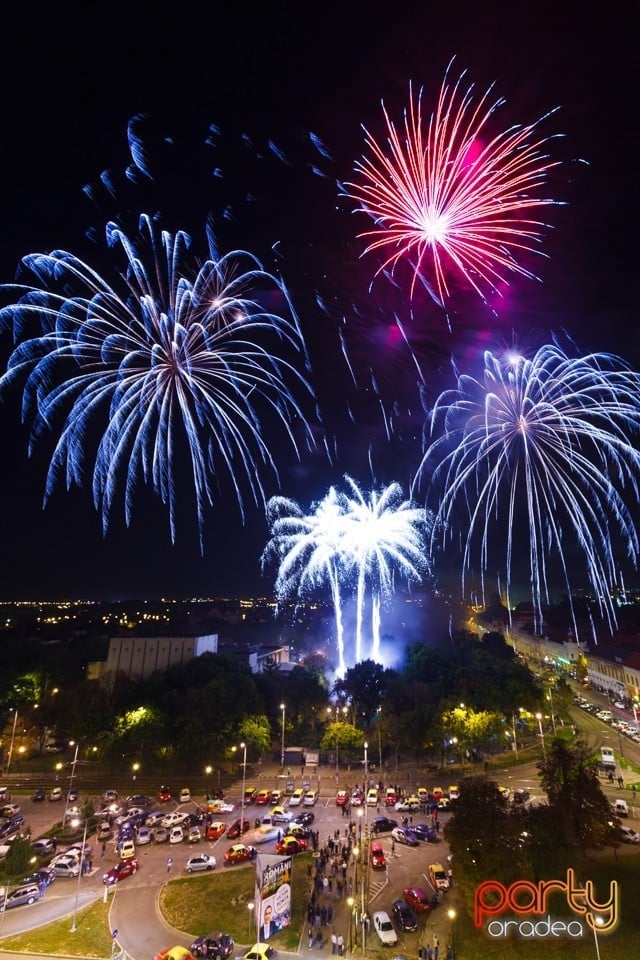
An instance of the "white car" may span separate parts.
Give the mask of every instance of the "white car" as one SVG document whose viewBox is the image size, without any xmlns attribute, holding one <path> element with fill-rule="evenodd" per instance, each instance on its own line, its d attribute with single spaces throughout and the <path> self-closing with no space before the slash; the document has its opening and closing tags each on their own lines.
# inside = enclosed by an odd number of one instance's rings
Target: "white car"
<svg viewBox="0 0 640 960">
<path fill-rule="evenodd" d="M 75 857 L 68 855 L 64 855 L 52 861 L 50 865 L 57 877 L 77 877 L 80 873 L 81 867 L 80 860 Z"/>
<path fill-rule="evenodd" d="M 186 803 L 191 801 L 191 793 L 189 788 L 183 788 L 180 792 L 178 800 L 179 803 Z"/>
<path fill-rule="evenodd" d="M 305 793 L 303 802 L 305 806 L 314 806 L 317 801 L 317 791 L 313 790 L 309 790 Z"/>
<path fill-rule="evenodd" d="M 199 854 L 188 859 L 185 867 L 186 873 L 192 873 L 198 871 L 211 871 L 215 869 L 216 865 L 216 859 L 214 856 L 205 854 Z"/>
<path fill-rule="evenodd" d="M 398 937 L 392 922 L 387 912 L 383 911 L 378 911 L 373 914 L 373 926 L 381 942 L 385 946 L 392 946 L 398 943 Z"/>
<path fill-rule="evenodd" d="M 169 836 L 169 843 L 173 844 L 176 843 L 180 843 L 184 841 L 185 835 L 182 826 L 175 826 L 171 828 Z"/>
<path fill-rule="evenodd" d="M 274 807 L 270 812 L 271 820 L 273 824 L 282 823 L 288 823 L 294 819 L 294 815 L 286 810 L 282 807 Z"/>
<path fill-rule="evenodd" d="M 160 822 L 163 827 L 170 828 L 182 825 L 189 815 L 186 812 L 174 811 L 164 816 Z"/>
<path fill-rule="evenodd" d="M 302 805 L 305 791 L 301 788 L 297 788 L 291 795 L 289 799 L 289 806 L 297 806 Z"/>
<path fill-rule="evenodd" d="M 620 832 L 622 841 L 626 843 L 636 844 L 640 843 L 640 833 L 632 828 L 622 825 L 620 828 Z"/>
</svg>

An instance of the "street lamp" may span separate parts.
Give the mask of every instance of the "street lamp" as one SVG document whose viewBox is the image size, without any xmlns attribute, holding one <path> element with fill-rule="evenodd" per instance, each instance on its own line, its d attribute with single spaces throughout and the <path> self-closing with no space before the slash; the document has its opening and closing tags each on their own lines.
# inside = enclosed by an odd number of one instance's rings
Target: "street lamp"
<svg viewBox="0 0 640 960">
<path fill-rule="evenodd" d="M 381 739 L 381 716 L 382 708 L 380 705 L 377 709 L 378 727 L 378 737 L 379 759 L 379 770 L 382 771 L 382 762 Z"/>
<path fill-rule="evenodd" d="M 132 779 L 134 790 L 135 792 L 135 785 L 137 774 L 140 768 L 140 763 L 135 761 L 132 765 Z"/>
<path fill-rule="evenodd" d="M 349 930 L 348 945 L 349 952 L 351 955 L 353 948 L 353 938 L 352 934 L 353 928 L 353 921 L 354 899 L 351 895 L 347 899 L 347 904 L 349 908 Z"/>
<path fill-rule="evenodd" d="M 451 922 L 451 940 L 452 960 L 455 960 L 455 927 L 456 913 L 455 909 L 450 908 L 447 912 L 449 918 Z"/>
<path fill-rule="evenodd" d="M 241 839 L 244 831 L 244 813 L 245 799 L 246 777 L 246 768 L 247 746 L 245 742 L 240 743 L 240 747 L 243 751 L 243 768 L 242 787 L 241 808 L 240 831 L 240 837 Z M 234 745 L 233 752 L 236 752 L 237 749 Z"/>
<path fill-rule="evenodd" d="M 593 927 L 595 945 L 596 953 L 597 960 L 600 960 L 599 943 L 597 933 L 597 927 L 602 926 L 604 922 L 602 917 L 595 915 L 595 923 Z"/>
<path fill-rule="evenodd" d="M 282 735 L 281 758 L 281 765 L 284 770 L 285 760 L 285 728 L 286 706 L 284 703 L 280 703 L 280 708 L 282 712 Z"/>
<path fill-rule="evenodd" d="M 80 883 L 83 872 L 83 868 L 85 857 L 88 822 L 88 817 L 84 818 L 84 827 L 79 870 L 77 881 L 74 907 L 70 932 L 74 933 L 77 929 L 76 920 L 79 901 Z M 77 827 L 81 821 L 75 819 L 71 826 Z"/>
<path fill-rule="evenodd" d="M 213 771 L 213 767 L 210 765 L 205 766 L 205 774 L 208 779 L 208 786 L 207 793 L 208 797 L 212 797 L 213 795 L 212 787 L 212 783 L 211 779 Z"/>
<path fill-rule="evenodd" d="M 79 746 L 79 742 L 69 741 L 69 746 L 75 746 L 74 758 L 71 765 L 71 772 L 69 780 L 69 785 L 66 793 L 65 802 L 64 820 L 62 824 L 66 824 L 69 801 L 69 795 L 72 790 L 78 756 Z"/>
<path fill-rule="evenodd" d="M 247 905 L 248 909 L 249 923 L 249 934 L 251 938 L 252 922 L 253 911 L 255 905 L 253 901 L 249 901 Z"/>
<path fill-rule="evenodd" d="M 368 805 L 366 802 L 369 784 L 368 783 L 368 743 L 366 740 L 364 743 L 364 769 L 365 791 L 365 823 L 367 822 L 368 814 Z"/>
<path fill-rule="evenodd" d="M 543 758 L 544 762 L 546 762 L 546 748 L 545 744 L 543 731 L 542 726 L 542 715 L 539 711 L 534 715 L 538 722 L 539 732 L 540 737 L 542 746 Z"/>
<path fill-rule="evenodd" d="M 6 772 L 8 773 L 10 768 L 15 738 L 17 721 L 18 719 L 18 712 L 16 707 L 15 709 L 14 720 L 13 725 L 9 751 L 7 761 Z"/>
</svg>

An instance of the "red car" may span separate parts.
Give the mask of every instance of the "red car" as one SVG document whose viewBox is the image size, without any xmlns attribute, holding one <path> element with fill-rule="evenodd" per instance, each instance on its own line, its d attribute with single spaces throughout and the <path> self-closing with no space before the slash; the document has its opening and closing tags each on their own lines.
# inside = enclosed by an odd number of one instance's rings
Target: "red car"
<svg viewBox="0 0 640 960">
<path fill-rule="evenodd" d="M 171 800 L 172 796 L 171 790 L 167 786 L 163 785 L 159 789 L 157 793 L 157 798 L 159 802 L 167 802 Z"/>
<path fill-rule="evenodd" d="M 306 850 L 308 845 L 307 840 L 301 837 L 287 836 L 276 844 L 276 851 L 280 854 L 295 854 Z"/>
<path fill-rule="evenodd" d="M 213 821 L 213 822 L 206 824 L 205 837 L 207 841 L 214 841 L 220 838 L 227 830 L 227 825 L 225 822 L 217 821 Z"/>
<path fill-rule="evenodd" d="M 349 796 L 348 791 L 344 790 L 339 790 L 336 795 L 335 802 L 337 806 L 346 806 L 349 801 Z"/>
<path fill-rule="evenodd" d="M 226 850 L 224 856 L 224 861 L 226 865 L 240 863 L 253 860 L 258 853 L 254 847 L 240 843 L 233 845 Z"/>
<path fill-rule="evenodd" d="M 377 842 L 372 842 L 370 846 L 370 858 L 372 867 L 378 869 L 384 869 L 386 866 L 386 858 L 381 844 Z"/>
<path fill-rule="evenodd" d="M 270 802 L 271 798 L 271 791 L 267 789 L 261 789 L 258 793 L 256 799 L 256 803 L 259 805 L 264 805 Z"/>
<path fill-rule="evenodd" d="M 243 822 L 242 831 L 240 825 L 240 819 L 237 819 L 229 828 L 227 833 L 228 839 L 235 839 L 240 837 L 242 833 L 246 833 L 251 827 L 250 821 L 245 818 Z"/>
<path fill-rule="evenodd" d="M 108 885 L 112 885 L 117 883 L 121 880 L 136 873 L 140 865 L 137 858 L 134 857 L 119 861 L 116 865 L 103 875 L 103 884 Z"/>
<path fill-rule="evenodd" d="M 431 897 L 422 888 L 415 886 L 403 888 L 403 897 L 412 909 L 417 913 L 426 912 L 431 909 Z"/>
</svg>

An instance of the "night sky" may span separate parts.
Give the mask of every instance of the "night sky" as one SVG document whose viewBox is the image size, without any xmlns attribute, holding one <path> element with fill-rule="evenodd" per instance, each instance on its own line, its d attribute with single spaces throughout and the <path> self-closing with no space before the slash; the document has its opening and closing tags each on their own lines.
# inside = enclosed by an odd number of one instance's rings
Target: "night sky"
<svg viewBox="0 0 640 960">
<path fill-rule="evenodd" d="M 211 4 L 141 5 L 103 4 L 88 16 L 88 5 L 40 3 L 19 6 L 3 29 L 0 212 L 0 280 L 11 283 L 22 255 L 59 248 L 73 251 L 108 273 L 112 263 L 105 251 L 104 224 L 116 216 L 131 227 L 140 212 L 159 213 L 168 230 L 187 229 L 201 258 L 207 255 L 204 224 L 211 215 L 221 248 L 243 247 L 262 257 L 267 268 L 282 271 L 305 332 L 323 427 L 317 431 L 318 447 L 296 462 L 278 444 L 281 491 L 307 506 L 347 472 L 363 484 L 409 481 L 420 455 L 423 421 L 415 368 L 393 322 L 401 319 L 425 378 L 427 403 L 452 382 L 450 359 L 473 366 L 486 350 L 513 342 L 538 346 L 554 332 L 567 331 L 582 351 L 611 350 L 640 365 L 637 313 L 637 30 L 619 11 L 613 19 L 580 3 L 520 5 L 396 3 L 383 14 L 367 3 L 227 5 Z M 335 182 L 348 180 L 364 146 L 361 124 L 382 136 L 381 100 L 400 119 L 410 84 L 424 87 L 423 102 L 429 104 L 452 57 L 481 93 L 495 80 L 497 95 L 506 97 L 498 123 L 532 122 L 557 105 L 544 131 L 565 134 L 551 146 L 561 165 L 550 177 L 549 194 L 566 203 L 547 214 L 553 226 L 534 265 L 543 283 L 516 276 L 496 315 L 470 296 L 454 297 L 449 326 L 441 310 L 380 278 L 368 289 L 376 268 L 356 236 L 362 224 L 339 199 Z M 58 489 L 43 512 L 42 499 L 51 446 L 45 437 L 31 460 L 27 455 L 28 429 L 21 425 L 21 393 L 13 390 L 0 406 L 1 451 L 0 599 L 183 597 L 272 592 L 274 572 L 261 576 L 259 557 L 268 535 L 263 511 L 249 508 L 244 525 L 223 481 L 219 503 L 207 513 L 204 557 L 200 553 L 192 506 L 185 494 L 176 545 L 170 543 L 167 510 L 156 496 L 141 490 L 128 530 L 119 509 L 105 538 L 88 489 Z M 128 163 L 127 124 L 135 116 L 154 174 L 154 183 L 131 184 L 123 174 Z M 2 370 L 12 349 L 11 333 L 0 332 Z M 111 170 L 116 196 L 99 189 L 101 172 Z M 320 137 L 332 159 L 314 150 L 309 131 Z M 338 331 L 343 334 L 355 379 L 345 364 Z M 216 146 L 205 145 L 210 124 L 217 125 Z"/>
</svg>

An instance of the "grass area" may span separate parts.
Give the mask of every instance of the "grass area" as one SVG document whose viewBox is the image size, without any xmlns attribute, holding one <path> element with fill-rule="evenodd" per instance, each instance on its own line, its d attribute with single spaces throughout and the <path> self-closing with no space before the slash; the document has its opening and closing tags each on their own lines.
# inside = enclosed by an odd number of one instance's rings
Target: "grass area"
<svg viewBox="0 0 640 960">
<path fill-rule="evenodd" d="M 205 934 L 215 929 L 223 930 L 229 934 L 240 944 L 252 943 L 256 941 L 255 917 L 247 905 L 253 902 L 255 894 L 255 867 L 249 867 L 203 875 L 172 880 L 163 887 L 160 898 L 160 907 L 166 922 L 195 936 Z M 292 875 L 292 921 L 290 926 L 271 937 L 269 942 L 277 949 L 296 952 L 306 916 L 309 886 L 308 870 L 313 854 L 300 854 L 295 857 Z"/>
<path fill-rule="evenodd" d="M 0 949 L 24 953 L 28 956 L 38 954 L 93 958 L 110 958 L 112 954 L 112 942 L 108 919 L 110 903 L 105 903 L 101 899 L 78 911 L 76 918 L 76 931 L 71 933 L 72 918 L 69 916 L 25 933 L 0 940 Z"/>
</svg>

